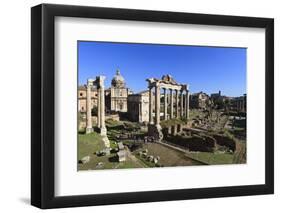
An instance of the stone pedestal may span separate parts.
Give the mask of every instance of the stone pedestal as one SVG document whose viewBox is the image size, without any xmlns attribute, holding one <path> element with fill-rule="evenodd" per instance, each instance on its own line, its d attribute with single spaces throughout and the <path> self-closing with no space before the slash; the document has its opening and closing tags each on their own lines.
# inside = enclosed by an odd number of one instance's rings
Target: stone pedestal
<svg viewBox="0 0 281 213">
<path fill-rule="evenodd" d="M 87 127 L 86 130 L 86 134 L 92 133 L 94 131 L 93 128 L 89 127 Z"/>
<path fill-rule="evenodd" d="M 177 132 L 182 133 L 183 129 L 183 125 L 181 124 L 179 124 L 178 129 L 179 127 L 179 131 Z"/>
<path fill-rule="evenodd" d="M 106 127 L 101 127 L 100 130 L 100 135 L 102 136 L 106 136 L 107 135 L 107 131 Z"/>
<path fill-rule="evenodd" d="M 103 141 L 106 148 L 107 149 L 111 148 L 110 147 L 110 142 L 107 136 L 103 136 L 102 138 L 102 142 Z"/>
<path fill-rule="evenodd" d="M 175 135 L 173 136 L 177 135 L 177 125 L 173 125 L 172 128 L 172 135 Z"/>
<path fill-rule="evenodd" d="M 159 125 L 150 125 L 149 123 L 148 128 L 148 134 L 149 136 L 153 136 L 154 137 L 156 141 L 161 141 L 163 139 L 163 135 L 161 126 Z"/>
</svg>

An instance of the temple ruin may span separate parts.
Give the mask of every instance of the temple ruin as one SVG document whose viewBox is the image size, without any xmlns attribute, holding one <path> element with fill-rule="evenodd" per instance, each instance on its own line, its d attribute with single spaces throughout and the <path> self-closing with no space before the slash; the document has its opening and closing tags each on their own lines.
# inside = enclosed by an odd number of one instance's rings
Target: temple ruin
<svg viewBox="0 0 281 213">
<path fill-rule="evenodd" d="M 161 79 L 151 78 L 147 79 L 149 91 L 149 119 L 148 134 L 155 137 L 156 139 L 160 141 L 163 139 L 163 135 L 161 129 L 160 121 L 161 119 L 160 115 L 161 107 L 160 108 L 161 102 L 161 89 L 164 93 L 164 113 L 163 120 L 178 118 L 185 118 L 187 121 L 189 117 L 189 86 L 186 84 L 179 84 L 173 79 L 171 75 L 164 75 Z M 155 95 L 155 103 L 153 107 L 153 91 L 154 89 Z M 154 119 L 153 116 L 153 108 L 155 113 Z M 170 91 L 168 99 L 168 90 Z M 169 106 L 169 112 L 167 111 Z"/>
</svg>

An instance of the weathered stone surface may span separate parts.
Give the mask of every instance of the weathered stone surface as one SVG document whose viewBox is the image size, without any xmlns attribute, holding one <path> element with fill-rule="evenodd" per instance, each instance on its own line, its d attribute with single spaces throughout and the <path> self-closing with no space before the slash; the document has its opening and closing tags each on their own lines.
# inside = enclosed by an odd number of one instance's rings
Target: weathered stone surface
<svg viewBox="0 0 281 213">
<path fill-rule="evenodd" d="M 123 150 L 125 148 L 122 142 L 118 142 L 117 145 L 119 150 Z"/>
<path fill-rule="evenodd" d="M 159 125 L 148 125 L 148 134 L 153 137 L 155 137 L 153 138 L 157 141 L 161 141 L 163 139 L 163 135 L 161 126 Z"/>
<path fill-rule="evenodd" d="M 174 106 L 173 102 L 173 98 L 174 100 L 173 95 L 173 91 L 171 88 L 170 93 L 170 119 L 173 119 L 174 118 L 173 113 L 173 104 Z"/>
<path fill-rule="evenodd" d="M 121 150 L 117 153 L 118 159 L 119 162 L 123 162 L 127 160 L 126 159 L 127 154 L 125 150 Z"/>
<path fill-rule="evenodd" d="M 156 158 L 154 158 L 153 161 L 156 165 L 158 163 L 158 159 Z"/>
<path fill-rule="evenodd" d="M 88 79 L 87 84 L 87 100 L 86 105 L 87 109 L 86 114 L 86 119 L 87 125 L 86 130 L 86 134 L 88 134 L 92 132 L 93 132 L 92 124 L 91 107 L 91 89 L 93 85 L 93 81 L 92 79 Z"/>
<path fill-rule="evenodd" d="M 85 164 L 89 162 L 90 160 L 90 156 L 86 156 L 84 157 L 79 161 L 83 164 Z"/>
<path fill-rule="evenodd" d="M 102 138 L 102 142 L 103 141 L 106 148 L 109 148 L 110 146 L 110 142 L 107 136 L 103 136 Z"/>
<path fill-rule="evenodd" d="M 97 162 L 96 168 L 103 168 L 104 167 L 104 163 L 103 162 L 99 162 L 98 164 Z"/>
<path fill-rule="evenodd" d="M 164 120 L 167 120 L 168 116 L 167 107 L 168 102 L 167 104 L 167 90 L 168 89 L 164 88 Z"/>
</svg>

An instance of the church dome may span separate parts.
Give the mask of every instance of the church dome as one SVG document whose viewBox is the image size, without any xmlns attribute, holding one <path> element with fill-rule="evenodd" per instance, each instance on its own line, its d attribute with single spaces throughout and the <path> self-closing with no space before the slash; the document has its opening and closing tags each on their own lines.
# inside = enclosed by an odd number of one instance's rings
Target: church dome
<svg viewBox="0 0 281 213">
<path fill-rule="evenodd" d="M 121 70 L 117 69 L 116 73 L 111 82 L 111 85 L 114 87 L 119 87 L 117 88 L 125 87 L 125 81 L 123 77 L 120 73 L 120 71 Z"/>
</svg>

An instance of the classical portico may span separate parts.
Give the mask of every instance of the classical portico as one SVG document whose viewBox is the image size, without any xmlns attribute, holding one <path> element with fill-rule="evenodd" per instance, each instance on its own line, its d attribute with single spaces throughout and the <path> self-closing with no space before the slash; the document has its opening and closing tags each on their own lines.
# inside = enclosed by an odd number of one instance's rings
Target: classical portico
<svg viewBox="0 0 281 213">
<path fill-rule="evenodd" d="M 161 89 L 164 93 L 163 97 L 164 103 L 163 102 L 164 110 L 164 115 L 162 119 L 165 120 L 177 118 L 184 118 L 187 120 L 189 117 L 189 93 L 188 89 L 189 89 L 187 84 L 179 84 L 169 75 L 163 75 L 162 79 L 158 79 L 154 78 L 147 79 L 148 83 L 149 93 L 149 134 L 155 136 L 160 141 L 163 137 L 161 130 L 160 122 L 161 118 L 160 116 L 161 112 Z M 155 96 L 154 109 L 155 115 L 153 120 L 153 89 Z M 169 112 L 167 111 L 169 107 Z M 168 99 L 168 95 L 170 96 Z M 168 93 L 169 90 L 169 95 Z"/>
</svg>

